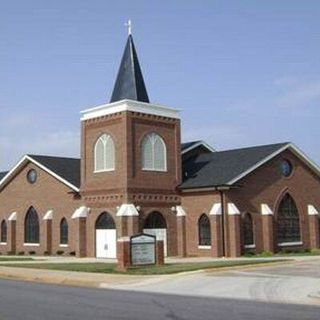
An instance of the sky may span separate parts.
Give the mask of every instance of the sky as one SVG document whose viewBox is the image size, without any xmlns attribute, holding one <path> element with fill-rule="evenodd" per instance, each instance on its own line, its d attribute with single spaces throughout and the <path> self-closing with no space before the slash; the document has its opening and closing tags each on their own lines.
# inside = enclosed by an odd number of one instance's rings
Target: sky
<svg viewBox="0 0 320 320">
<path fill-rule="evenodd" d="M 0 23 L 0 171 L 9 169 L 25 154 L 40 154 L 79 157 L 80 141 L 80 110 L 108 103 L 126 41 L 127 33 L 124 23 L 130 18 L 133 24 L 133 36 L 151 102 L 181 110 L 182 130 L 182 141 L 204 140 L 218 150 L 288 141 L 293 142 L 314 160 L 320 162 L 320 0 L 270 0 L 266 1 L 252 0 L 187 1 L 183 0 L 139 1 L 73 0 L 37 1 L 9 0 L 1 2 Z"/>
</svg>

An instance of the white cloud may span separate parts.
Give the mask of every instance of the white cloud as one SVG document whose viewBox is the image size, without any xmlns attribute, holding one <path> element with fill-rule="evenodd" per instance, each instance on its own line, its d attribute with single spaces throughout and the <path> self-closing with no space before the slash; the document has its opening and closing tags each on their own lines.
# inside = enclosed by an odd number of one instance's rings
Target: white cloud
<svg viewBox="0 0 320 320">
<path fill-rule="evenodd" d="M 276 104 L 281 107 L 284 108 L 298 109 L 301 108 L 309 108 L 313 106 L 320 105 L 320 82 L 315 82 L 311 83 L 306 83 L 292 86 L 280 94 L 276 100 Z"/>
<path fill-rule="evenodd" d="M 80 141 L 80 133 L 76 130 L 60 128 L 56 130 L 47 128 L 45 121 L 42 119 L 38 119 L 35 117 L 15 116 L 11 116 L 4 122 L 0 130 L 0 171 L 9 169 L 13 165 L 25 154 L 39 154 L 72 157 L 79 157 Z"/>
</svg>

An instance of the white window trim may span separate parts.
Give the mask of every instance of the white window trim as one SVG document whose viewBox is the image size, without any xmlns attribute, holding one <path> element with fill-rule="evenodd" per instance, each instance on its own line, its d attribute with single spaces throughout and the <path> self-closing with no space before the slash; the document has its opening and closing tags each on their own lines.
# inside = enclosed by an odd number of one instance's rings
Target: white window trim
<svg viewBox="0 0 320 320">
<path fill-rule="evenodd" d="M 298 241 L 294 242 L 286 242 L 278 243 L 279 248 L 280 247 L 291 246 L 298 246 L 303 244 L 303 242 L 301 241 Z"/>
<path fill-rule="evenodd" d="M 7 242 L 0 242 L 0 245 L 7 245 Z"/>
<path fill-rule="evenodd" d="M 256 245 L 254 244 L 250 244 L 248 245 L 244 245 L 244 248 L 249 249 L 257 248 L 256 247 Z"/>
<path fill-rule="evenodd" d="M 115 171 L 115 151 L 116 153 L 114 141 L 111 135 L 106 133 L 103 133 L 105 134 L 100 135 L 98 139 L 96 140 L 94 148 L 94 173 L 98 173 L 105 172 Z M 111 139 L 113 146 L 113 166 L 109 168 L 105 168 L 97 170 L 97 146 L 100 140 L 102 141 L 104 148 L 104 156 L 105 158 L 106 145 L 109 139 L 110 141 Z M 103 165 L 106 166 L 106 161 L 104 161 Z M 105 141 L 104 139 L 103 141 L 103 137 L 106 137 Z"/>
<path fill-rule="evenodd" d="M 141 145 L 141 152 L 142 156 L 141 158 L 142 162 L 142 166 L 141 167 L 142 171 L 163 172 L 167 172 L 167 147 L 165 142 L 162 137 L 158 134 L 154 132 L 153 132 L 146 134 L 142 140 Z M 149 138 L 149 140 L 151 136 L 158 138 L 162 142 L 164 149 L 164 168 L 162 169 L 155 168 L 154 158 L 155 160 L 154 152 L 154 148 L 155 140 L 150 142 L 152 143 L 152 150 L 153 166 L 152 168 L 143 166 L 143 146 L 145 139 Z"/>
<path fill-rule="evenodd" d="M 69 245 L 67 244 L 59 244 L 59 247 L 69 247 Z"/>
<path fill-rule="evenodd" d="M 207 250 L 211 249 L 211 245 L 198 245 L 198 249 L 203 249 Z"/>
<path fill-rule="evenodd" d="M 94 173 L 98 173 L 105 172 L 115 171 L 115 167 L 107 169 L 95 170 L 94 169 Z"/>
<path fill-rule="evenodd" d="M 40 243 L 24 243 L 23 246 L 30 247 L 34 247 L 32 246 L 36 247 L 39 247 L 40 245 Z"/>
</svg>

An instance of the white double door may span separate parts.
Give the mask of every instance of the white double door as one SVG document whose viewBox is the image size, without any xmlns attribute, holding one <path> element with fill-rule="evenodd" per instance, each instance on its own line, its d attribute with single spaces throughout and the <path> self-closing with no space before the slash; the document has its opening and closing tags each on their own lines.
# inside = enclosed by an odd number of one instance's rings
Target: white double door
<svg viewBox="0 0 320 320">
<path fill-rule="evenodd" d="M 156 240 L 162 240 L 164 243 L 164 255 L 166 258 L 167 254 L 167 229 L 163 228 L 159 229 L 144 229 L 143 231 L 144 233 L 152 235 L 156 237 Z"/>
<path fill-rule="evenodd" d="M 96 257 L 99 258 L 116 258 L 116 229 L 97 229 L 96 232 Z"/>
</svg>

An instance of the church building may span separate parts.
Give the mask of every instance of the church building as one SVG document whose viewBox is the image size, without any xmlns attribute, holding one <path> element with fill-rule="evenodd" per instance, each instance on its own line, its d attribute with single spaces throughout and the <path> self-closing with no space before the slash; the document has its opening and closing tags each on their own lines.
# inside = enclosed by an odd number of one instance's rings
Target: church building
<svg viewBox="0 0 320 320">
<path fill-rule="evenodd" d="M 181 132 L 179 110 L 151 103 L 148 96 L 133 39 L 130 33 L 127 41 L 110 102 L 81 112 L 81 154 L 80 159 L 27 154 L 10 171 L 0 173 L 0 254 L 74 255 L 81 257 L 116 258 L 118 240 L 143 232 L 154 235 L 164 242 L 164 255 L 169 256 L 188 256 L 237 257 L 247 252 L 260 253 L 264 251 L 299 250 L 319 248 L 320 240 L 320 168 L 293 144 L 288 142 L 223 151 L 218 151 L 203 141 L 181 142 Z"/>
</svg>

